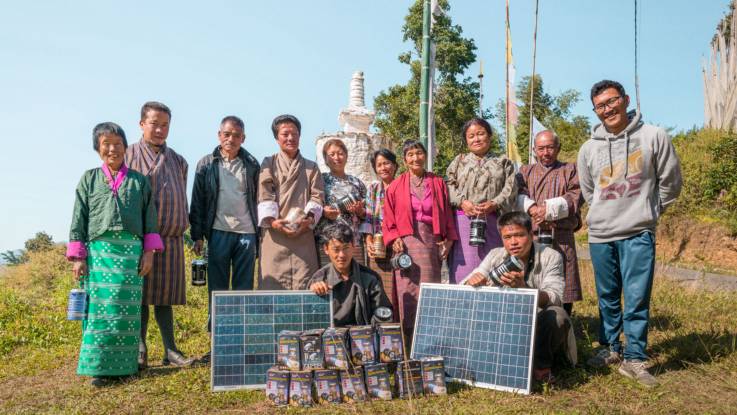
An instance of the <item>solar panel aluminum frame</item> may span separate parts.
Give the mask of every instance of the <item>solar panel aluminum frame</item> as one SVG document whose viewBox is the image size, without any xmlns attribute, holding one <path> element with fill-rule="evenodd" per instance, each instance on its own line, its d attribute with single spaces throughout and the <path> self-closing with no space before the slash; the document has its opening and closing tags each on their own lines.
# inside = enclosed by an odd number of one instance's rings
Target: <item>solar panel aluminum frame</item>
<svg viewBox="0 0 737 415">
<path fill-rule="evenodd" d="M 469 291 L 485 291 L 512 292 L 519 294 L 528 295 L 534 297 L 534 310 L 532 318 L 532 332 L 530 338 L 530 355 L 528 360 L 527 387 L 523 389 L 514 388 L 506 386 L 446 376 L 446 381 L 454 381 L 472 386 L 509 392 L 527 395 L 531 394 L 534 363 L 534 351 L 537 319 L 537 308 L 539 293 L 538 289 L 522 288 L 494 287 L 487 286 L 481 287 L 474 287 L 466 285 L 445 284 L 431 283 L 421 283 L 417 306 L 418 310 L 415 316 L 415 331 L 413 335 L 412 347 L 410 353 L 411 358 L 415 359 L 416 334 L 420 316 L 419 309 L 422 301 L 423 289 L 437 288 L 450 290 Z"/>
<path fill-rule="evenodd" d="M 213 307 L 211 311 L 211 321 L 212 323 L 210 337 L 212 350 L 214 353 L 215 330 L 216 312 L 215 301 L 216 297 L 233 296 L 240 296 L 244 295 L 253 296 L 280 295 L 302 295 L 307 294 L 318 295 L 309 290 L 264 290 L 260 291 L 256 290 L 252 291 L 248 290 L 231 290 L 229 291 L 213 291 L 211 294 L 211 303 Z M 266 384 L 245 385 L 223 386 L 214 386 L 214 370 L 213 365 L 215 361 L 214 356 L 211 356 L 210 363 L 210 379 L 211 391 L 215 392 L 239 390 L 249 390 L 266 389 Z M 331 290 L 328 294 L 330 328 L 334 326 L 333 294 Z"/>
</svg>

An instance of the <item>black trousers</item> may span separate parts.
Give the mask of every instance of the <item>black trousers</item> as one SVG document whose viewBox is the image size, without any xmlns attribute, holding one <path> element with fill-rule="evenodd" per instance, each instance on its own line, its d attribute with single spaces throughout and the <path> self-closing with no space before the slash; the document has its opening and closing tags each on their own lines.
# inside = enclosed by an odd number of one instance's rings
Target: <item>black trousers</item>
<svg viewBox="0 0 737 415">
<path fill-rule="evenodd" d="M 538 313 L 537 320 L 535 347 L 535 368 L 540 369 L 552 367 L 555 355 L 564 351 L 568 331 L 571 326 L 571 322 L 566 311 L 562 307 L 556 306 L 548 306 Z"/>
</svg>

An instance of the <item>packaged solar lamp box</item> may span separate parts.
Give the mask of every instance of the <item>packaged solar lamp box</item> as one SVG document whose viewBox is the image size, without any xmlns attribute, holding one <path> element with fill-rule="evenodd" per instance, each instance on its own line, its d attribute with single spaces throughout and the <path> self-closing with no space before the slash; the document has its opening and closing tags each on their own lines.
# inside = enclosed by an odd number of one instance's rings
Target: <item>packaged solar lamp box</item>
<svg viewBox="0 0 737 415">
<path fill-rule="evenodd" d="M 367 400 L 367 393 L 364 378 L 364 370 L 360 367 L 356 367 L 352 369 L 340 371 L 341 388 L 343 395 L 343 402 L 347 403 L 358 402 L 362 402 Z"/>
<path fill-rule="evenodd" d="M 329 328 L 324 331 L 322 339 L 325 362 L 327 368 L 342 370 L 349 368 L 349 353 L 347 349 L 348 341 L 348 329 L 344 328 Z"/>
<path fill-rule="evenodd" d="M 400 324 L 388 323 L 386 324 L 379 324 L 377 327 L 377 332 L 379 352 L 379 358 L 380 362 L 385 363 L 397 362 L 402 361 L 404 357 L 402 336 Z"/>
<path fill-rule="evenodd" d="M 375 352 L 374 348 L 375 344 L 375 336 L 373 327 L 369 325 L 370 326 L 355 326 L 349 328 L 350 342 L 351 356 L 353 364 L 361 366 L 365 364 L 374 363 L 375 361 Z"/>
<path fill-rule="evenodd" d="M 298 371 L 301 369 L 300 360 L 300 354 L 301 350 L 300 343 L 300 332 L 296 331 L 281 331 L 278 335 L 278 348 L 277 363 L 281 368 L 294 371 Z"/>
<path fill-rule="evenodd" d="M 312 407 L 314 402 L 312 392 L 312 372 L 308 370 L 302 371 L 291 372 L 289 387 L 289 404 L 292 406 L 307 407 Z"/>
<path fill-rule="evenodd" d="M 290 372 L 276 367 L 272 367 L 267 372 L 266 395 L 268 400 L 278 406 L 284 406 L 288 404 L 290 376 Z"/>
<path fill-rule="evenodd" d="M 396 371 L 394 376 L 396 393 L 399 398 L 417 397 L 423 395 L 423 380 L 421 362 L 417 360 L 409 360 L 397 363 Z"/>
<path fill-rule="evenodd" d="M 324 357 L 322 343 L 322 335 L 324 331 L 323 329 L 312 329 L 314 330 L 303 331 L 300 337 L 301 345 L 301 354 L 302 368 L 306 370 L 309 369 L 320 369 L 324 368 Z"/>
<path fill-rule="evenodd" d="M 445 376 L 444 359 L 442 356 L 436 356 L 434 357 L 428 357 L 421 359 L 422 377 L 423 388 L 426 395 L 446 395 L 447 392 Z"/>
<path fill-rule="evenodd" d="M 337 370 L 327 369 L 314 370 L 314 380 L 316 387 L 318 397 L 318 401 L 320 404 L 333 403 L 341 403 L 342 399 L 338 374 Z"/>
<path fill-rule="evenodd" d="M 383 363 L 376 363 L 364 367 L 366 382 L 366 386 L 368 390 L 368 393 L 371 398 L 386 400 L 392 400 L 392 395 L 390 383 L 390 379 L 387 364 Z"/>
</svg>

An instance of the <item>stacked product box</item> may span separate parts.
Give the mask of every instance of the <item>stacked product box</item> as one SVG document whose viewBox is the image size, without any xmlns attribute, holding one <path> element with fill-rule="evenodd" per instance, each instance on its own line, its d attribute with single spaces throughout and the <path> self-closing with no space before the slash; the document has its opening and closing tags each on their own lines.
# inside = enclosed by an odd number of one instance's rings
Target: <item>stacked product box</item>
<svg viewBox="0 0 737 415">
<path fill-rule="evenodd" d="M 437 395 L 446 393 L 443 357 L 425 358 L 420 361 L 404 359 L 404 355 L 401 329 L 398 324 L 381 324 L 375 327 L 369 326 L 358 326 L 347 328 L 333 328 L 304 331 L 283 331 L 278 334 L 276 365 L 267 372 L 266 396 L 272 403 L 279 406 L 290 405 L 298 407 L 310 407 L 317 403 L 321 404 L 362 402 L 371 399 L 391 400 L 394 394 L 399 398 L 415 397 L 423 395 Z"/>
<path fill-rule="evenodd" d="M 423 380 L 421 362 L 418 360 L 408 360 L 398 363 L 396 369 L 394 377 L 395 379 L 395 388 L 398 398 L 418 397 L 423 395 Z"/>
<path fill-rule="evenodd" d="M 423 390 L 426 396 L 435 395 L 446 395 L 447 391 L 444 366 L 444 359 L 441 355 L 434 357 L 428 357 L 421 359 L 422 377 Z"/>
</svg>

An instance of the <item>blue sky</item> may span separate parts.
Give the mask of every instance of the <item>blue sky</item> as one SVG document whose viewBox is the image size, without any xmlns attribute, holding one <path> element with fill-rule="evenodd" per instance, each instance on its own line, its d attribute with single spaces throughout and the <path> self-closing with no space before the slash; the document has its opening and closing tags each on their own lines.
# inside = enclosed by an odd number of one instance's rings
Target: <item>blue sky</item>
<svg viewBox="0 0 737 415">
<path fill-rule="evenodd" d="M 365 71 L 367 104 L 384 88 L 407 81 L 409 71 L 396 57 L 411 46 L 402 42 L 401 29 L 410 1 L 393 0 L 353 1 L 211 1 L 207 2 L 75 1 L 42 1 L 5 3 L 0 14 L 0 180 L 2 192 L 0 251 L 19 248 L 38 231 L 45 230 L 59 242 L 67 239 L 75 187 L 83 171 L 99 165 L 99 158 L 91 149 L 91 128 L 100 121 L 115 121 L 123 126 L 131 143 L 139 139 L 138 115 L 141 104 L 148 100 L 161 100 L 174 110 L 168 143 L 190 162 L 190 187 L 196 161 L 215 147 L 219 119 L 232 113 L 246 121 L 247 148 L 259 159 L 276 151 L 269 127 L 274 116 L 285 112 L 297 115 L 303 123 L 302 149 L 305 155 L 314 159 L 314 139 L 319 133 L 337 130 L 338 111 L 348 103 L 348 84 L 353 70 Z M 641 0 L 640 75 L 642 110 L 647 121 L 679 130 L 703 124 L 702 59 L 708 56 L 708 45 L 717 23 L 727 8 L 728 0 Z M 633 1 L 540 0 L 537 72 L 543 76 L 547 92 L 556 93 L 573 87 L 586 97 L 591 84 L 603 78 L 620 79 L 634 98 Z M 504 93 L 504 1 L 451 0 L 451 17 L 476 43 L 478 57 L 484 60 L 486 106 L 495 103 Z M 514 54 L 519 78 L 530 73 L 534 0 L 512 0 L 511 14 Z M 586 98 L 574 110 L 594 119 Z M 475 76 L 479 68 L 476 64 L 467 75 Z"/>
</svg>

